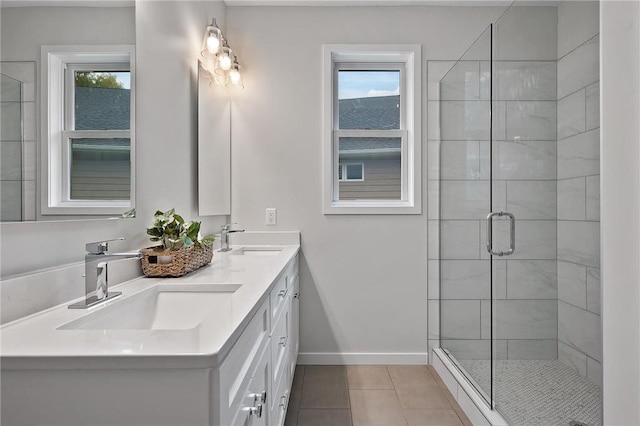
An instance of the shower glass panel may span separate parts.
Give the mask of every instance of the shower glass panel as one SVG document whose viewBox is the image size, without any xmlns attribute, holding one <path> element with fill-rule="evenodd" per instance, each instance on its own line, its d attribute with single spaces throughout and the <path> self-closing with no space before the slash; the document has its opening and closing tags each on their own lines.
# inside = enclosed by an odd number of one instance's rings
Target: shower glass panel
<svg viewBox="0 0 640 426">
<path fill-rule="evenodd" d="M 1 125 L 0 132 L 1 186 L 0 191 L 2 195 L 0 217 L 0 221 L 22 221 L 23 198 L 22 177 L 23 172 L 22 167 L 23 134 L 22 117 L 22 83 L 4 74 L 0 74 L 1 100 L 0 121 Z"/>
<path fill-rule="evenodd" d="M 485 247 L 483 235 L 487 214 L 491 211 L 490 146 L 492 133 L 491 118 L 491 26 L 489 26 L 440 81 L 439 91 L 440 123 L 440 346 L 465 375 L 489 404 L 492 392 L 491 372 L 492 348 L 491 308 L 492 290 L 492 263 Z M 500 280 L 504 283 L 504 270 L 498 270 Z"/>
</svg>

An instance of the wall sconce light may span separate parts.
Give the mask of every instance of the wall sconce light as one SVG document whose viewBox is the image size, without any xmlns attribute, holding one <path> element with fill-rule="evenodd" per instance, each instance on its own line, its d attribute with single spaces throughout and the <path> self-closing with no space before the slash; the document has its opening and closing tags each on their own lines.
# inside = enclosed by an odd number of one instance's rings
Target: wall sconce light
<svg viewBox="0 0 640 426">
<path fill-rule="evenodd" d="M 215 81 L 219 85 L 229 88 L 244 88 L 243 81 L 237 56 L 234 54 L 222 32 L 216 23 L 214 17 L 211 24 L 206 27 L 201 50 L 202 61 L 205 68 L 211 76 L 212 81 Z"/>
</svg>

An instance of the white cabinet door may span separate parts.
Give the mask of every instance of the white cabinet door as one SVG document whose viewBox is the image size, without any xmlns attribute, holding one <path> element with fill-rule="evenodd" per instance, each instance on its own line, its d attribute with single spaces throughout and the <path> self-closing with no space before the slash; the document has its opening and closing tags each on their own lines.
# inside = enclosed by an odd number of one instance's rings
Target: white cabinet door
<svg viewBox="0 0 640 426">
<path fill-rule="evenodd" d="M 265 345 L 264 349 L 261 355 L 241 406 L 233 422 L 233 426 L 267 426 L 271 424 L 269 420 L 270 415 L 269 402 L 271 392 L 270 383 L 270 350 L 269 345 Z"/>
<path fill-rule="evenodd" d="M 290 377 L 293 378 L 297 361 L 297 357 L 299 352 L 299 319 L 300 299 L 299 276 L 297 275 L 293 277 L 292 293 L 290 300 L 290 317 L 291 315 L 290 323 L 289 342 L 290 353 L 289 357 L 290 369 Z"/>
</svg>

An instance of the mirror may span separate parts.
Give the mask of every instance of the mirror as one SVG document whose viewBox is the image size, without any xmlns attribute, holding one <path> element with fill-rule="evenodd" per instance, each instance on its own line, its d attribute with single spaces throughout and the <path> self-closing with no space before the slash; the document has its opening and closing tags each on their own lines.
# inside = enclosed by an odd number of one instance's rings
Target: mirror
<svg viewBox="0 0 640 426">
<path fill-rule="evenodd" d="M 231 166 L 230 101 L 226 89 L 215 83 L 201 61 L 198 61 L 197 87 L 198 93 L 198 207 L 200 216 L 219 215 L 231 215 Z"/>
<path fill-rule="evenodd" d="M 50 92 L 44 87 L 46 80 L 46 67 L 41 58 L 42 45 L 74 46 L 135 45 L 135 14 L 134 1 L 104 2 L 78 1 L 56 2 L 38 2 L 3 0 L 1 4 L 0 49 L 1 95 L 0 127 L 1 190 L 0 218 L 2 222 L 81 219 L 103 219 L 109 216 L 117 216 L 134 206 L 127 199 L 121 208 L 109 211 L 47 210 L 46 202 L 51 195 L 48 183 L 48 154 L 47 113 L 43 113 L 42 104 L 47 101 Z M 61 193 L 67 194 L 71 204 L 92 200 L 90 193 L 99 190 L 105 195 L 104 183 L 112 184 L 119 179 L 120 194 L 131 194 L 130 200 L 134 199 L 134 184 L 131 165 L 133 161 L 134 142 L 121 133 L 98 140 L 76 135 L 62 134 L 69 129 L 65 127 L 56 136 L 56 140 L 66 139 L 69 149 L 66 155 L 59 155 L 62 170 L 69 172 L 54 176 L 51 180 L 60 181 Z M 117 161 L 124 170 L 121 177 L 89 175 L 83 183 L 91 190 L 80 192 L 77 185 L 72 188 L 72 181 L 80 170 L 88 164 L 103 167 L 88 167 L 92 172 L 99 169 L 113 170 Z M 114 83 L 124 92 L 133 92 L 133 81 L 122 83 L 119 73 L 120 69 L 107 69 L 104 76 L 115 73 L 118 77 Z M 83 70 L 75 78 L 85 77 L 88 86 L 103 88 L 107 78 L 99 79 Z M 92 101 L 86 88 L 81 100 L 86 103 Z M 80 93 L 66 92 L 76 94 L 64 97 L 80 101 Z M 135 123 L 131 122 L 131 134 Z"/>
</svg>

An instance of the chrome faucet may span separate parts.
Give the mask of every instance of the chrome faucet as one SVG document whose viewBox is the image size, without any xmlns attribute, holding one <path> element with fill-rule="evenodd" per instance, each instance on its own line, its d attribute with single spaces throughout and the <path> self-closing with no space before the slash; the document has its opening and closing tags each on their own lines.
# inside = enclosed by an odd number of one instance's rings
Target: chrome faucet
<svg viewBox="0 0 640 426">
<path fill-rule="evenodd" d="M 118 239 L 89 243 L 86 244 L 87 253 L 85 256 L 85 300 L 68 306 L 71 309 L 83 309 L 91 307 L 120 295 L 122 292 L 108 292 L 108 262 L 125 259 L 138 258 L 142 257 L 141 252 L 115 253 L 108 253 L 108 242 L 113 241 L 125 240 L 119 237 Z"/>
<path fill-rule="evenodd" d="M 222 252 L 226 252 L 231 250 L 229 247 L 229 233 L 244 232 L 246 231 L 243 229 L 233 230 L 229 229 L 232 224 L 226 224 L 221 227 L 220 238 L 221 243 L 221 247 L 220 251 Z"/>
</svg>

